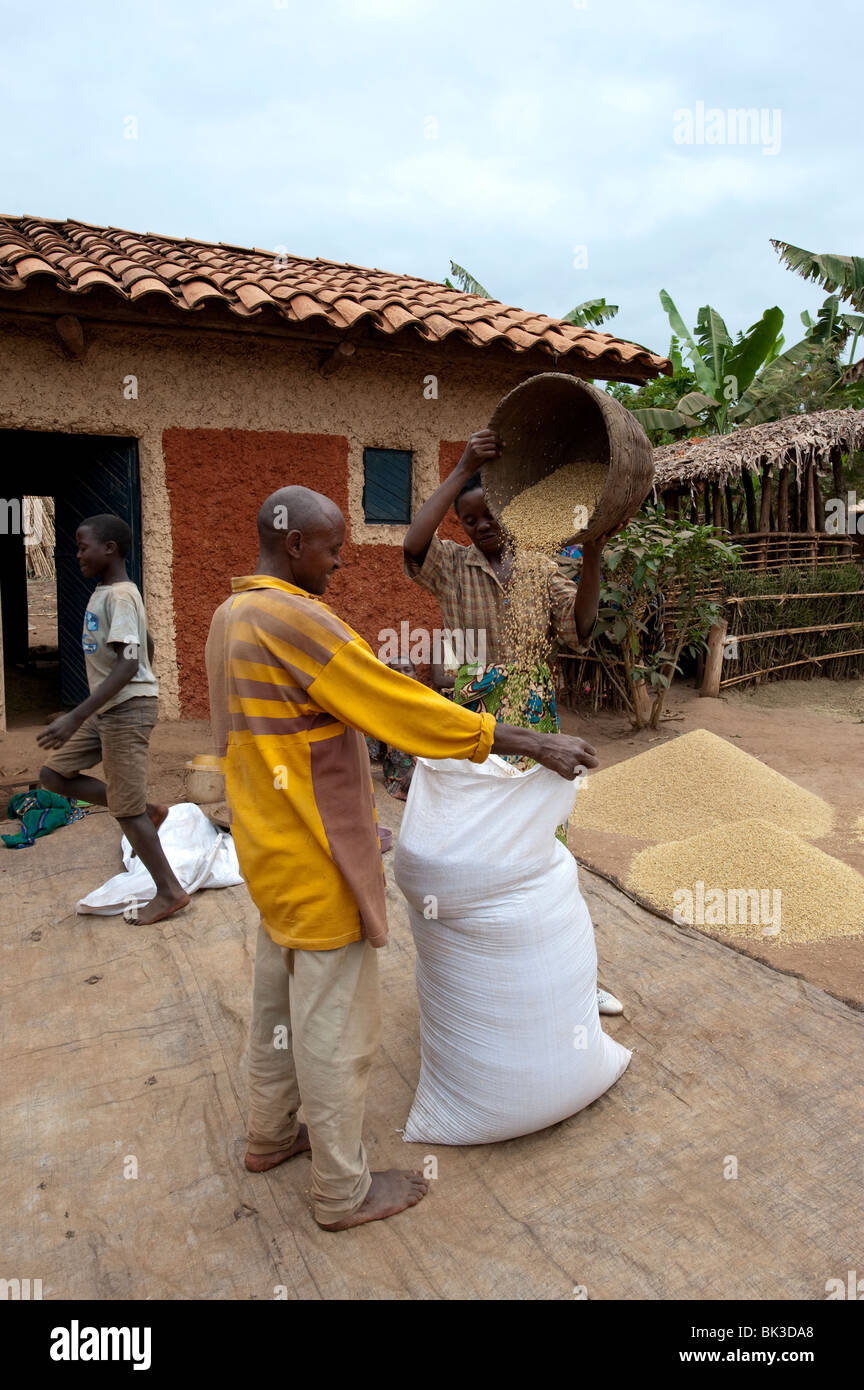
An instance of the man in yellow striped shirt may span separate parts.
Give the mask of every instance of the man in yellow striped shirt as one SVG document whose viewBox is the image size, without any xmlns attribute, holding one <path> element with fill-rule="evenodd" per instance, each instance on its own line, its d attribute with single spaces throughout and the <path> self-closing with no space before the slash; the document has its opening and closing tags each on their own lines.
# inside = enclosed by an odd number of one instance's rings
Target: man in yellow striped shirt
<svg viewBox="0 0 864 1390">
<path fill-rule="evenodd" d="M 260 558 L 255 574 L 232 581 L 232 595 L 214 614 L 206 651 L 214 738 L 225 763 L 226 787 L 240 867 L 262 920 L 257 947 L 250 1044 L 250 1104 L 247 1169 L 261 1172 L 311 1147 L 313 1215 L 325 1229 L 338 1230 L 394 1214 L 420 1201 L 428 1186 L 420 1173 L 398 1170 L 370 1174 L 361 1137 L 366 1090 L 380 1030 L 376 948 L 387 944 L 384 880 L 365 733 L 423 757 L 485 759 L 491 752 L 528 754 L 568 778 L 597 763 L 591 748 L 580 739 L 513 728 L 462 708 L 379 662 L 363 639 L 319 600 L 339 565 L 346 523 L 333 501 L 304 487 L 288 487 L 267 498 L 258 515 Z M 300 1125 L 296 1112 L 302 1102 L 308 1124 Z"/>
</svg>

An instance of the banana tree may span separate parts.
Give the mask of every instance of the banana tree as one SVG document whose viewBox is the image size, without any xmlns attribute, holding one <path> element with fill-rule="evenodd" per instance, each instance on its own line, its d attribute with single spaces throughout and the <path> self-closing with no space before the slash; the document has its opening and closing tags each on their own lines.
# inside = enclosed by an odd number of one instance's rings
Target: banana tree
<svg viewBox="0 0 864 1390">
<path fill-rule="evenodd" d="M 452 275 L 457 284 L 453 284 L 449 278 L 445 278 L 444 285 L 451 289 L 459 289 L 465 293 L 488 299 L 493 297 L 467 270 L 451 260 L 450 265 Z"/>
<path fill-rule="evenodd" d="M 564 321 L 580 326 L 589 327 L 598 327 L 603 323 L 616 316 L 620 306 L 607 304 L 605 297 L 585 301 L 564 315 Z"/>
<path fill-rule="evenodd" d="M 708 304 L 698 311 L 695 336 L 688 330 L 672 298 L 664 289 L 660 291 L 660 301 L 669 318 L 676 350 L 681 345 L 688 355 L 698 389 L 684 395 L 673 410 L 634 410 L 633 414 L 646 429 L 702 429 L 715 434 L 726 434 L 734 421 L 734 409 L 751 385 L 760 369 L 775 358 L 784 344 L 781 334 L 784 313 L 777 307 L 767 309 L 760 320 L 733 341 L 721 316 Z"/>
<path fill-rule="evenodd" d="M 840 300 L 849 300 L 854 308 L 864 311 L 864 258 L 829 253 L 817 254 L 773 238 L 771 243 L 780 256 L 781 262 L 804 278 L 819 283 L 831 294 L 839 293 Z"/>
<path fill-rule="evenodd" d="M 804 337 L 780 354 L 764 368 L 729 414 L 736 423 L 753 425 L 803 410 L 819 410 L 842 404 L 836 393 L 843 384 L 844 368 L 840 359 L 848 338 L 853 335 L 853 347 L 864 327 L 864 315 L 842 313 L 838 296 L 832 295 L 826 298 L 815 319 L 805 310 L 800 317 L 806 331 Z"/>
<path fill-rule="evenodd" d="M 608 304 L 604 296 L 582 302 L 564 315 L 564 321 L 585 327 L 597 327 L 617 314 L 620 306 Z M 451 260 L 450 265 L 454 283 L 446 277 L 444 283 L 450 289 L 459 289 L 463 292 L 489 299 L 493 297 L 466 269 Z"/>
</svg>

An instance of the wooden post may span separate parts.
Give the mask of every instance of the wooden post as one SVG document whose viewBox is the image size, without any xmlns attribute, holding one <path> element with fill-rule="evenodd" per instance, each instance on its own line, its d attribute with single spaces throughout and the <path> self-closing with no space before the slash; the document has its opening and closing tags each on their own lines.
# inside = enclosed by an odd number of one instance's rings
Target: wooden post
<svg viewBox="0 0 864 1390">
<path fill-rule="evenodd" d="M 719 480 L 712 485 L 712 523 L 715 528 L 722 529 L 723 525 L 723 520 L 722 503 L 723 497 Z"/>
<path fill-rule="evenodd" d="M 744 507 L 744 498 L 740 494 L 736 502 L 733 529 L 734 534 L 740 533 Z"/>
<path fill-rule="evenodd" d="M 728 620 L 722 619 L 717 623 L 712 625 L 708 634 L 703 681 L 699 693 L 701 697 L 718 697 L 724 657 L 724 644 L 728 627 Z"/>
<path fill-rule="evenodd" d="M 747 526 L 748 531 L 752 533 L 758 529 L 755 502 L 755 496 L 752 475 L 748 469 L 744 466 L 741 475 L 746 500 Z"/>
<path fill-rule="evenodd" d="M 838 448 L 834 448 L 831 452 L 832 473 L 835 497 L 839 498 L 843 498 L 845 494 L 842 461 L 842 451 Z"/>
<path fill-rule="evenodd" d="M 815 522 L 816 528 L 819 533 L 825 534 L 825 500 L 823 494 L 819 478 L 814 469 L 814 488 Z"/>
<path fill-rule="evenodd" d="M 326 379 L 331 377 L 337 372 L 354 356 L 356 349 L 353 343 L 343 340 L 334 348 L 326 353 L 319 367 L 319 374 Z"/>
<path fill-rule="evenodd" d="M 788 531 L 793 532 L 800 532 L 801 528 L 799 514 L 799 481 L 796 473 L 790 474 L 789 483 L 789 523 Z"/>
<path fill-rule="evenodd" d="M 778 532 L 786 532 L 790 529 L 789 524 L 789 467 L 782 467 L 779 474 L 777 505 L 777 524 L 776 528 Z"/>
<path fill-rule="evenodd" d="M 728 480 L 725 485 L 725 498 L 728 524 L 728 528 L 730 535 L 734 535 L 735 531 L 735 522 L 734 501 L 731 487 Z"/>
<path fill-rule="evenodd" d="M 805 482 L 806 516 L 806 528 L 809 533 L 814 534 L 816 529 L 814 492 L 815 488 L 815 467 L 812 463 L 807 467 Z"/>
<path fill-rule="evenodd" d="M 770 464 L 764 467 L 762 473 L 761 494 L 758 530 L 764 532 L 770 530 L 770 513 L 772 490 L 772 468 Z"/>
</svg>

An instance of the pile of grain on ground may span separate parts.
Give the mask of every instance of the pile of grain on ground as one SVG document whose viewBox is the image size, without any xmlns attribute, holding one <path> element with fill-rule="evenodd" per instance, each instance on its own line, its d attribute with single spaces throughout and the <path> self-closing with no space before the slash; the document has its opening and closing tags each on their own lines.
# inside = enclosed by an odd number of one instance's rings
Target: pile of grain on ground
<svg viewBox="0 0 864 1390">
<path fill-rule="evenodd" d="M 591 773 L 577 800 L 570 824 L 619 833 L 656 843 L 757 817 L 809 838 L 821 838 L 832 830 L 833 812 L 828 803 L 760 762 L 740 748 L 706 730 L 698 729 L 652 748 L 610 768 Z"/>
<path fill-rule="evenodd" d="M 822 852 L 798 836 L 764 820 L 750 819 L 687 838 L 652 846 L 633 857 L 626 883 L 635 893 L 664 911 L 690 921 L 690 901 L 682 896 L 682 890 L 695 896 L 693 905 L 703 903 L 702 921 L 694 920 L 692 925 L 730 937 L 764 938 L 782 945 L 864 935 L 864 878 L 848 865 Z M 771 931 L 777 907 L 780 924 L 779 935 Z M 750 903 L 741 896 L 751 892 Z"/>
<path fill-rule="evenodd" d="M 566 539 L 582 530 L 595 509 L 608 477 L 608 463 L 586 459 L 563 467 L 516 495 L 502 511 L 502 523 L 513 539 L 517 550 L 535 550 L 549 555 L 556 553 Z"/>
</svg>

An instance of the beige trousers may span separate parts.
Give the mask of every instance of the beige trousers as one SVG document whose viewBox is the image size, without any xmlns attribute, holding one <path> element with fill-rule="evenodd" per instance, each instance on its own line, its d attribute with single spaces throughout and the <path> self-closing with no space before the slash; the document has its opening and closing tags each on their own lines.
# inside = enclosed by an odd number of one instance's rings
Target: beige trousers
<svg viewBox="0 0 864 1390">
<path fill-rule="evenodd" d="M 311 1144 L 314 1218 L 323 1223 L 334 1223 L 358 1208 L 372 1183 L 361 1137 L 370 1068 L 381 1038 L 377 951 L 364 940 L 330 951 L 291 950 L 277 945 L 261 924 L 257 941 L 249 1055 L 249 1096 L 248 1147 L 251 1154 L 270 1154 L 291 1145 L 299 1130 L 298 1106 L 302 1104 Z"/>
</svg>

